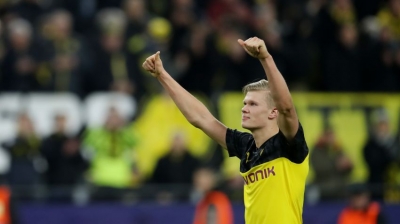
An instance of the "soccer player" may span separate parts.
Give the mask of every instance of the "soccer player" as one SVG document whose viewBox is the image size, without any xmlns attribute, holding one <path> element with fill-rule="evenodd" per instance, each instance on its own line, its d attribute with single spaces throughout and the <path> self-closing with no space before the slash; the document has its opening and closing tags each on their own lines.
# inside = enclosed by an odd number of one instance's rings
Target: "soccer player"
<svg viewBox="0 0 400 224">
<path fill-rule="evenodd" d="M 305 141 L 303 130 L 298 119 L 291 96 L 285 81 L 276 66 L 272 57 L 268 51 L 263 40 L 253 37 L 244 41 L 239 38 L 238 42 L 248 54 L 260 60 L 269 81 L 263 80 L 246 85 L 243 89 L 245 95 L 242 111 L 242 127 L 249 130 L 252 134 L 229 129 L 212 115 L 204 105 L 182 87 L 164 70 L 159 52 L 147 58 L 142 66 L 159 80 L 188 121 L 193 125 L 203 131 L 210 137 L 219 143 L 223 148 L 227 148 L 230 156 L 237 156 L 240 160 L 240 173 L 243 177 L 245 184 L 244 188 L 245 220 L 247 224 L 293 224 L 302 223 L 302 213 L 306 178 L 308 173 L 309 165 L 308 159 L 309 151 Z"/>
</svg>

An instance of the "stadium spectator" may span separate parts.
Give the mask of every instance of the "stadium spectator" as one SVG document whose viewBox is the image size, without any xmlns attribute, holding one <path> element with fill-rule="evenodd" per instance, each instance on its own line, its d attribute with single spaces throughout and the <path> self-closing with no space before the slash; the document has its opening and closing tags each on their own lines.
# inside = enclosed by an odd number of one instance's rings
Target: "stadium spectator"
<svg viewBox="0 0 400 224">
<path fill-rule="evenodd" d="M 186 141 L 183 133 L 175 133 L 173 137 L 172 143 L 168 154 L 159 159 L 152 177 L 152 182 L 162 184 L 176 184 L 180 183 L 187 184 L 192 184 L 192 177 L 195 171 L 200 165 L 200 161 L 189 153 L 186 145 Z"/>
<path fill-rule="evenodd" d="M 219 182 L 219 178 L 216 171 L 210 168 L 204 167 L 197 169 L 193 177 L 194 187 L 191 196 L 191 200 L 196 203 L 196 207 L 194 219 L 193 224 L 204 224 L 208 223 L 229 224 L 234 224 L 234 219 L 232 205 L 227 195 L 223 192 L 217 189 Z"/>
<path fill-rule="evenodd" d="M 389 181 L 388 176 L 390 167 L 395 160 L 397 151 L 395 143 L 395 136 L 391 133 L 389 124 L 388 116 L 385 111 L 377 109 L 372 115 L 372 126 L 370 134 L 368 139 L 365 145 L 363 150 L 363 154 L 367 167 L 369 175 L 367 181 L 371 188 L 371 195 L 374 200 L 382 200 L 384 196 L 384 185 Z"/>
<path fill-rule="evenodd" d="M 361 53 L 362 55 L 361 61 L 363 64 L 362 68 L 363 80 L 363 89 L 368 91 L 381 92 L 394 92 L 399 90 L 400 76 L 399 64 L 400 65 L 397 54 L 398 49 L 391 39 L 389 31 L 387 28 L 382 28 L 381 30 L 372 32 L 378 32 L 372 34 L 364 35 L 363 40 Z"/>
<path fill-rule="evenodd" d="M 141 75 L 137 70 L 135 60 L 129 53 L 125 46 L 125 31 L 127 24 L 127 18 L 122 10 L 115 8 L 105 8 L 96 15 L 99 33 L 99 37 L 95 39 L 92 49 L 93 61 L 91 70 L 87 79 L 88 84 L 88 92 L 105 91 L 114 91 L 126 93 L 139 98 L 143 95 L 143 86 L 141 82 Z"/>
<path fill-rule="evenodd" d="M 383 216 L 382 208 L 379 203 L 374 201 L 370 199 L 370 194 L 368 189 L 366 185 L 362 184 L 353 184 L 348 188 L 349 198 L 349 203 L 347 207 L 342 210 L 338 218 L 337 224 L 353 224 L 357 223 L 372 224 L 383 224 L 387 223 L 384 214 Z"/>
<path fill-rule="evenodd" d="M 95 51 L 93 55 L 95 60 L 93 64 L 95 70 L 92 72 L 94 84 L 93 89 L 95 91 L 107 91 L 111 89 L 113 84 L 119 79 L 128 79 L 127 63 L 125 58 L 126 56 L 123 48 L 126 23 L 126 18 L 124 14 L 120 9 L 114 8 L 107 8 L 97 13 L 96 17 L 97 21 L 97 25 L 99 32 L 99 37 L 95 42 L 99 44 L 94 49 Z"/>
<path fill-rule="evenodd" d="M 320 45 L 321 50 L 324 49 L 324 45 L 334 42 L 336 34 L 343 25 L 351 24 L 356 25 L 357 23 L 357 13 L 351 0 L 333 0 L 323 4 L 319 11 L 315 20 L 315 32 L 317 40 Z"/>
<path fill-rule="evenodd" d="M 70 12 L 73 18 L 73 27 L 75 32 L 83 35 L 83 37 L 87 37 L 93 35 L 94 29 L 93 23 L 95 14 L 98 10 L 97 5 L 97 0 L 59 0 L 57 1 L 50 1 L 48 2 L 40 1 L 47 6 L 48 10 L 45 11 L 51 11 L 55 9 L 64 9 L 69 12 Z"/>
<path fill-rule="evenodd" d="M 381 9 L 377 14 L 378 20 L 380 24 L 383 28 L 387 28 L 390 33 L 390 35 L 393 40 L 400 41 L 400 29 L 398 25 L 400 21 L 400 0 L 388 0 L 386 6 Z"/>
<path fill-rule="evenodd" d="M 125 121 L 120 115 L 117 109 L 113 108 L 110 108 L 107 118 L 103 127 L 90 129 L 87 130 L 84 135 L 84 141 L 83 143 L 91 157 L 89 175 L 89 181 L 98 188 L 94 193 L 94 199 L 117 200 L 121 198 L 123 191 L 137 184 L 134 181 L 136 176 L 135 169 L 136 165 L 134 159 L 134 150 L 135 142 L 137 141 L 131 130 L 125 126 Z"/>
<path fill-rule="evenodd" d="M 11 166 L 7 176 L 7 180 L 10 186 L 17 190 L 20 194 L 25 195 L 21 198 L 35 196 L 32 192 L 33 187 L 37 187 L 41 183 L 42 175 L 46 168 L 46 164 L 40 152 L 40 147 L 41 141 L 35 132 L 33 124 L 30 118 L 27 114 L 21 113 L 18 118 L 18 132 L 17 137 L 13 140 L 4 144 L 4 148 L 8 150 L 11 156 Z"/>
<path fill-rule="evenodd" d="M 320 200 L 337 200 L 344 199 L 345 195 L 345 187 L 347 186 L 349 179 L 349 175 L 353 168 L 353 163 L 344 152 L 337 140 L 334 131 L 328 127 L 322 134 L 318 140 L 311 153 L 310 161 L 315 173 L 315 177 L 313 182 L 319 190 Z"/>
<path fill-rule="evenodd" d="M 199 12 L 193 0 L 185 0 L 183 1 L 172 1 L 169 12 L 168 18 L 171 22 L 172 28 L 173 26 L 171 41 L 170 46 L 170 50 L 172 55 L 176 55 L 180 51 L 186 48 L 187 40 L 189 34 L 190 34 L 192 27 L 196 24 L 196 20 L 199 19 Z"/>
<path fill-rule="evenodd" d="M 132 51 L 136 52 L 138 47 L 139 48 L 142 46 L 135 44 L 137 45 L 131 46 L 130 39 L 130 38 L 139 37 L 135 35 L 140 35 L 144 33 L 146 31 L 148 22 L 151 17 L 148 11 L 147 10 L 145 3 L 143 0 L 125 0 L 123 3 L 122 7 L 124 10 L 127 17 L 128 22 L 126 30 L 126 38 L 128 41 L 128 48 L 133 48 Z"/>
<path fill-rule="evenodd" d="M 327 49 L 326 56 L 324 63 L 324 70 L 322 76 L 322 84 L 327 91 L 361 91 L 362 87 L 361 66 L 362 66 L 358 36 L 358 31 L 356 26 L 351 23 L 338 26 L 338 31 L 336 34 L 337 38 L 331 42 L 330 47 Z"/>
<path fill-rule="evenodd" d="M 39 58 L 41 60 L 38 66 L 36 75 L 39 83 L 40 84 L 39 91 L 61 92 L 71 92 L 79 96 L 83 96 L 84 92 L 84 82 L 82 74 L 84 68 L 88 66 L 85 60 L 85 44 L 77 34 L 73 32 L 73 18 L 71 14 L 64 10 L 56 10 L 47 15 L 41 25 L 40 40 L 41 54 Z"/>
<path fill-rule="evenodd" d="M 202 93 L 208 96 L 212 94 L 213 90 L 209 88 L 213 80 L 213 75 L 218 69 L 218 63 L 217 63 L 219 57 L 213 44 L 214 35 L 211 34 L 211 29 L 204 23 L 200 23 L 193 25 L 191 30 L 187 37 L 186 43 L 185 50 L 182 54 L 187 54 L 187 57 L 180 66 L 185 63 L 186 63 L 182 76 L 178 78 L 180 83 L 186 87 L 187 87 L 188 91 Z"/>
<path fill-rule="evenodd" d="M 69 199 L 71 195 L 72 189 L 75 185 L 83 180 L 83 174 L 88 166 L 87 162 L 83 157 L 80 150 L 80 140 L 76 137 L 68 136 L 66 132 L 67 117 L 62 114 L 56 114 L 54 121 L 54 132 L 49 136 L 43 140 L 41 147 L 41 151 L 48 164 L 48 168 L 45 174 L 46 182 L 50 187 L 50 191 L 54 194 L 50 196 L 55 199 Z"/>
<path fill-rule="evenodd" d="M 36 59 L 38 55 L 37 49 L 35 49 L 36 46 L 33 42 L 33 28 L 29 22 L 23 19 L 18 18 L 10 21 L 7 27 L 7 44 L 8 48 L 1 63 L 1 69 L 2 79 L 0 83 L 0 89 L 4 91 L 8 91 L 29 92 L 37 90 L 39 84 L 35 74 L 37 63 Z"/>
<path fill-rule="evenodd" d="M 150 182 L 157 184 L 161 184 L 168 187 L 175 184 L 176 186 L 180 184 L 184 186 L 188 189 L 192 186 L 193 182 L 193 176 L 195 172 L 198 168 L 200 164 L 200 160 L 191 155 L 188 151 L 185 138 L 184 133 L 176 132 L 173 137 L 170 149 L 167 155 L 164 156 L 159 159 L 155 167 L 155 169 Z M 171 191 L 170 193 L 168 189 L 162 189 L 159 195 L 160 198 L 164 197 L 169 194 L 172 199 L 179 199 L 177 200 L 187 199 L 187 195 L 184 194 L 187 192 L 181 192 Z"/>
</svg>

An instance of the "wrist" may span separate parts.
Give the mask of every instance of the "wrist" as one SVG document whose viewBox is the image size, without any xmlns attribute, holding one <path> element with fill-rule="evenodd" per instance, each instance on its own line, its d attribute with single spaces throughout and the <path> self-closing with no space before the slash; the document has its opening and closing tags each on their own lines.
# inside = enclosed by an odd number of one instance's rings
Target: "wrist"
<svg viewBox="0 0 400 224">
<path fill-rule="evenodd" d="M 164 69 L 158 73 L 157 78 L 157 79 L 161 79 L 165 78 L 169 76 L 169 75 Z"/>
<path fill-rule="evenodd" d="M 268 63 L 272 58 L 272 56 L 270 55 L 267 56 L 262 58 L 259 58 L 260 62 L 263 63 Z"/>
</svg>

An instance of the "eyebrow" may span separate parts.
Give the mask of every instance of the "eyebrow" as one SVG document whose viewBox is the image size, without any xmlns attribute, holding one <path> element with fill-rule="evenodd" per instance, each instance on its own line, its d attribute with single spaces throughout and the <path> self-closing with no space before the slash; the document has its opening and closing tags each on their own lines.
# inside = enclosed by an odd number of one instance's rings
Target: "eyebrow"
<svg viewBox="0 0 400 224">
<path fill-rule="evenodd" d="M 258 102 L 251 99 L 247 100 L 243 100 L 243 103 L 252 103 L 250 102 L 254 103 L 258 103 Z"/>
</svg>

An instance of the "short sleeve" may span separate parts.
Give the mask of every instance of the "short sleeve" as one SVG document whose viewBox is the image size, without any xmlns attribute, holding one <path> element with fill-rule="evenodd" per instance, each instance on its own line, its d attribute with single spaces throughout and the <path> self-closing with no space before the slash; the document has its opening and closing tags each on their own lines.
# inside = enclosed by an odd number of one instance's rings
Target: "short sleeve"
<svg viewBox="0 0 400 224">
<path fill-rule="evenodd" d="M 228 152 L 230 157 L 237 157 L 240 159 L 242 158 L 247 148 L 248 144 L 252 139 L 252 135 L 251 134 L 234 130 L 228 128 L 226 134 L 226 143 Z"/>
<path fill-rule="evenodd" d="M 286 138 L 281 131 L 279 131 L 280 141 L 280 145 L 281 143 L 289 160 L 295 163 L 302 163 L 307 156 L 309 151 L 306 142 L 304 135 L 303 127 L 302 126 L 300 122 L 299 125 L 298 130 L 293 140 L 289 141 Z"/>
</svg>

